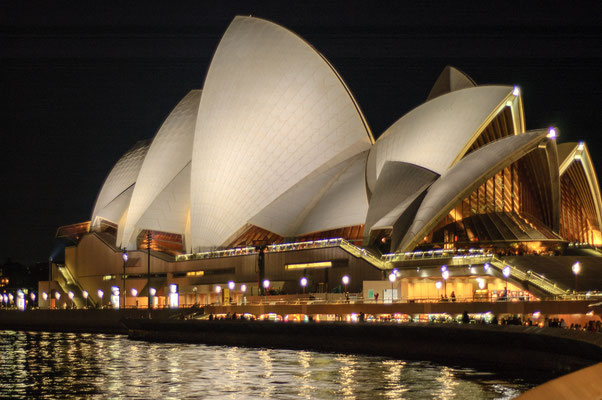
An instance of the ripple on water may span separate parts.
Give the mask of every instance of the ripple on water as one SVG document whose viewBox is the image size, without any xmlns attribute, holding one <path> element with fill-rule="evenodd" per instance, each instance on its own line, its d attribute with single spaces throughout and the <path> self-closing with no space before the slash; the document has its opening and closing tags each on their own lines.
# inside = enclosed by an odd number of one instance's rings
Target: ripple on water
<svg viewBox="0 0 602 400">
<path fill-rule="evenodd" d="M 169 344 L 132 341 L 121 335 L 73 334 L 1 331 L 0 336 L 0 398 L 27 398 L 58 399 L 68 397 L 104 398 L 227 399 L 263 398 L 270 399 L 511 399 L 534 385 L 517 379 L 504 379 L 490 373 L 464 368 L 457 368 L 422 362 L 395 360 L 378 357 L 321 353 L 302 351 L 230 347 L 190 344 Z"/>
</svg>

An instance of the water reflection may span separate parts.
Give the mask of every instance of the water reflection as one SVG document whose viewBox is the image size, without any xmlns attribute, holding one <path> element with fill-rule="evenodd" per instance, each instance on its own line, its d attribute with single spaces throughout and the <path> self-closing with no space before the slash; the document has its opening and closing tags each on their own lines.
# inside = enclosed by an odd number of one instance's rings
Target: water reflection
<svg viewBox="0 0 602 400">
<path fill-rule="evenodd" d="M 524 382 L 503 380 L 494 375 L 473 370 L 447 367 L 425 362 L 412 362 L 365 356 L 328 354 L 305 351 L 254 349 L 186 344 L 166 344 L 129 341 L 126 336 L 21 332 L 0 331 L 0 397 L 59 399 L 68 397 L 103 398 L 163 398 L 168 399 L 195 398 L 343 399 L 510 399 L 533 385 Z"/>
</svg>

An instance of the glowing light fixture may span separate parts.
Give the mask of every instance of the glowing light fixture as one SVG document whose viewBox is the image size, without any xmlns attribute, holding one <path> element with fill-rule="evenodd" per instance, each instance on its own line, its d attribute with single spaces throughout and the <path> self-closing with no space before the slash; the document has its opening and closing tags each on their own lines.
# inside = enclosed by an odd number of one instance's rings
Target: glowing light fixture
<svg viewBox="0 0 602 400">
<path fill-rule="evenodd" d="M 241 292 L 245 293 L 247 289 L 247 286 L 244 284 L 242 284 L 240 288 Z"/>
<path fill-rule="evenodd" d="M 509 266 L 505 266 L 503 269 L 503 274 L 507 279 L 510 275 L 510 273 L 511 271 Z"/>
<path fill-rule="evenodd" d="M 151 287 L 149 291 L 149 292 L 151 296 L 155 296 L 156 294 L 156 289 Z"/>
<path fill-rule="evenodd" d="M 446 271 L 447 271 L 447 267 L 446 265 L 442 265 L 441 267 L 441 271 L 442 273 Z"/>
<path fill-rule="evenodd" d="M 230 289 L 231 291 L 235 289 L 235 283 L 233 281 L 229 281 L 228 284 L 229 291 Z"/>
<path fill-rule="evenodd" d="M 449 278 L 449 272 L 450 271 L 447 270 L 443 271 L 442 276 L 443 279 L 446 280 Z"/>
<path fill-rule="evenodd" d="M 57 291 L 56 293 L 55 291 L 55 296 L 56 300 L 59 300 L 61 296 L 61 294 Z M 8 296 L 12 297 L 12 295 L 10 295 Z"/>
<path fill-rule="evenodd" d="M 556 139 L 558 135 L 557 132 L 557 131 L 554 127 L 550 127 L 548 132 L 547 137 L 550 139 Z"/>
<path fill-rule="evenodd" d="M 44 301 L 47 301 L 48 299 L 48 294 L 46 292 L 42 292 L 42 297 Z"/>
<path fill-rule="evenodd" d="M 572 265 L 572 270 L 575 275 L 579 274 L 581 269 L 580 262 L 578 261 Z"/>
<path fill-rule="evenodd" d="M 136 297 L 138 293 L 138 291 L 134 288 L 132 288 L 131 291 L 131 295 L 134 297 Z"/>
<path fill-rule="evenodd" d="M 437 290 L 440 290 L 442 286 L 442 282 L 441 281 L 437 281 L 435 284 Z"/>
<path fill-rule="evenodd" d="M 388 277 L 391 283 L 394 283 L 395 282 L 397 277 L 395 273 L 393 271 Z"/>
<path fill-rule="evenodd" d="M 83 290 L 82 293 L 82 295 L 84 299 L 88 299 L 89 293 L 85 290 Z"/>
<path fill-rule="evenodd" d="M 520 88 L 518 86 L 514 86 L 513 91 L 513 95 L 515 96 L 519 96 L 520 94 Z"/>
<path fill-rule="evenodd" d="M 219 292 L 220 294 L 222 289 L 220 285 L 216 285 L 214 291 L 215 289 L 215 293 L 219 294 Z"/>
<path fill-rule="evenodd" d="M 74 293 L 71 291 L 69 291 L 68 294 L 69 299 L 72 300 L 73 300 L 74 296 Z"/>
</svg>

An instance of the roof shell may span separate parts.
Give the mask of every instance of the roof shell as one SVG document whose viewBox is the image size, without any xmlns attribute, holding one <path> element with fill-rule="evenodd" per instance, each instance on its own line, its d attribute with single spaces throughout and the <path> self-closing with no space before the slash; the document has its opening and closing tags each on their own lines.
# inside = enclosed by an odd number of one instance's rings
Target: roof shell
<svg viewBox="0 0 602 400">
<path fill-rule="evenodd" d="M 120 232 L 118 236 L 122 240 L 121 247 L 135 248 L 135 237 L 137 224 L 149 207 L 172 180 L 191 162 L 194 131 L 201 95 L 201 90 L 192 90 L 180 101 L 165 120 L 156 134 L 140 169 L 130 204 L 125 224 L 119 227 Z M 170 225 L 168 221 L 157 222 L 158 225 Z"/>
<path fill-rule="evenodd" d="M 92 214 L 91 221 L 93 226 L 97 217 L 102 216 L 104 207 L 105 208 L 130 187 L 135 184 L 137 177 L 151 142 L 150 140 L 143 140 L 138 142 L 121 157 L 114 166 L 108 175 L 98 195 Z M 113 219 L 112 222 L 118 222 Z"/>
<path fill-rule="evenodd" d="M 416 165 L 441 175 L 464 155 L 472 143 L 492 119 L 505 107 L 515 101 L 512 87 L 504 86 L 480 86 L 455 91 L 435 98 L 410 111 L 396 122 L 377 140 L 370 153 L 367 168 L 367 179 L 369 191 L 373 191 L 377 179 L 386 161 L 398 161 Z"/>
<path fill-rule="evenodd" d="M 514 136 L 505 137 L 480 148 L 467 156 L 431 185 L 410 227 L 401 242 L 399 249 L 404 252 L 412 248 L 420 242 L 426 233 L 434 227 L 442 217 L 446 215 L 456 203 L 467 196 L 486 180 L 503 168 L 519 159 L 537 147 L 542 141 L 546 140 L 547 130 L 537 130 Z"/>
<path fill-rule="evenodd" d="M 205 80 L 196 129 L 193 150 L 191 195 L 191 224 L 192 244 L 194 248 L 219 246 L 270 203 L 315 170 L 323 166 L 333 166 L 369 148 L 372 143 L 370 131 L 350 92 L 332 66 L 313 48 L 293 33 L 271 22 L 251 17 L 236 17 L 225 33 L 216 51 Z"/>
</svg>

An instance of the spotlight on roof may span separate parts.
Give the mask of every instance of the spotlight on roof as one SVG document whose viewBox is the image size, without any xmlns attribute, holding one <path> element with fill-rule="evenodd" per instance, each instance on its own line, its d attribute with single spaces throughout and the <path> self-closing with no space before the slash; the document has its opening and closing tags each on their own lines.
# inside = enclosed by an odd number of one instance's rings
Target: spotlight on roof
<svg viewBox="0 0 602 400">
<path fill-rule="evenodd" d="M 577 149 L 577 150 L 582 151 L 584 150 L 584 142 L 579 142 Z"/>
<path fill-rule="evenodd" d="M 554 127 L 550 127 L 548 133 L 547 137 L 550 139 L 556 139 L 558 135 L 557 131 Z"/>
<path fill-rule="evenodd" d="M 518 86 L 514 86 L 513 91 L 513 95 L 516 96 L 520 96 L 520 88 Z"/>
</svg>

